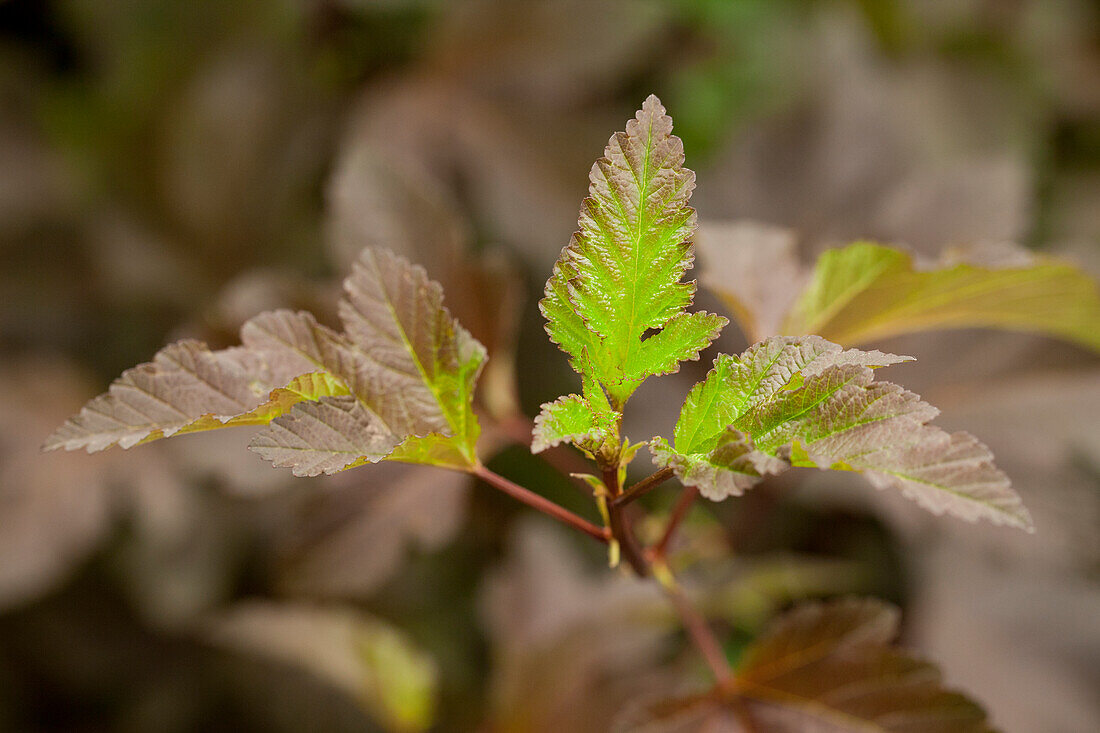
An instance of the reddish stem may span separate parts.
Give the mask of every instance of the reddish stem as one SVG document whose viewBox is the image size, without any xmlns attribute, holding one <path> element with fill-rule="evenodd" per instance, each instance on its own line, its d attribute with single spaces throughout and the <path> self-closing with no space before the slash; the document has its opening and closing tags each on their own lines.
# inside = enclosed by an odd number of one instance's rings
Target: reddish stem
<svg viewBox="0 0 1100 733">
<path fill-rule="evenodd" d="M 695 487 L 687 486 L 683 490 L 671 515 L 667 526 L 663 535 L 650 551 L 653 558 L 662 558 L 666 556 L 667 550 L 676 531 L 685 518 L 698 495 L 698 491 Z"/>
<path fill-rule="evenodd" d="M 728 685 L 732 677 L 732 671 L 720 645 L 702 614 L 689 602 L 678 585 L 667 589 L 668 594 L 684 626 L 696 646 L 702 654 L 720 686 Z"/>
<path fill-rule="evenodd" d="M 592 523 L 551 501 L 533 492 L 482 466 L 478 466 L 471 472 L 485 482 L 533 508 L 577 529 L 602 542 L 608 542 L 610 538 L 607 530 Z"/>
<path fill-rule="evenodd" d="M 674 475 L 673 469 L 666 467 L 657 471 L 634 484 L 613 500 L 616 505 L 623 506 L 630 503 L 656 488 Z"/>
<path fill-rule="evenodd" d="M 603 478 L 612 499 L 608 502 L 609 528 L 601 528 L 541 496 L 479 465 L 472 473 L 480 479 L 518 500 L 605 543 L 614 537 L 619 543 L 623 556 L 638 575 L 643 577 L 652 575 L 651 562 L 639 546 L 632 530 L 629 517 L 624 511 L 630 502 L 660 485 L 672 475 L 671 469 L 661 469 L 623 492 L 619 485 L 617 468 L 603 470 Z M 687 633 L 704 658 L 720 686 L 727 686 L 734 677 L 720 645 L 703 615 L 687 600 L 680 588 L 674 584 L 666 590 Z M 697 494 L 694 488 L 688 487 L 681 496 L 662 539 L 654 548 L 654 557 L 662 558 L 673 534 L 686 515 Z M 505 431 L 517 442 L 526 443 L 529 439 L 521 435 L 518 423 Z"/>
<path fill-rule="evenodd" d="M 603 480 L 613 501 L 608 501 L 608 514 L 611 536 L 619 542 L 623 558 L 628 562 L 637 575 L 644 577 L 650 575 L 649 565 L 633 533 L 629 516 L 623 511 L 624 507 L 617 505 L 614 501 L 621 494 L 618 478 L 618 467 L 603 469 Z"/>
</svg>

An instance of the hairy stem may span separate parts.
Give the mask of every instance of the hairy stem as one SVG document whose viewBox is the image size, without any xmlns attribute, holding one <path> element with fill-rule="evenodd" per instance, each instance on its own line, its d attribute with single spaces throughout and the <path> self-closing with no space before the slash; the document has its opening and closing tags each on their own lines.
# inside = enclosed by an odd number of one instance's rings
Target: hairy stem
<svg viewBox="0 0 1100 733">
<path fill-rule="evenodd" d="M 483 466 L 479 466 L 471 472 L 483 481 L 535 509 L 589 535 L 602 542 L 608 542 L 610 538 L 607 530 L 597 526 L 559 505 L 515 483 Z"/>
<path fill-rule="evenodd" d="M 616 505 L 623 506 L 637 499 L 656 488 L 673 476 L 675 472 L 670 468 L 666 467 L 658 470 L 649 476 L 636 483 L 624 491 L 617 497 L 613 500 Z"/>
<path fill-rule="evenodd" d="M 694 487 L 684 487 L 676 505 L 673 510 L 666 528 L 661 538 L 650 550 L 651 557 L 655 559 L 663 559 L 666 555 L 668 547 L 676 531 L 688 513 L 698 495 L 698 490 Z"/>
</svg>

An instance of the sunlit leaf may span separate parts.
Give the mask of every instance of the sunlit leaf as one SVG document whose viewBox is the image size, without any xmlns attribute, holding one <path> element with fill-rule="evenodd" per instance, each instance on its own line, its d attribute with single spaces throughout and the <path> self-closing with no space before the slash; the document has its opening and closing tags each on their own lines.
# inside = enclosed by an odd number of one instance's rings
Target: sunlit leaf
<svg viewBox="0 0 1100 733">
<path fill-rule="evenodd" d="M 676 372 L 681 361 L 698 359 L 699 353 L 718 337 L 720 331 L 728 322 L 725 318 L 707 313 L 698 312 L 679 314 L 668 321 L 660 331 L 643 341 L 640 349 L 634 353 L 625 366 L 627 379 L 642 380 L 651 375 L 662 375 Z"/>
<path fill-rule="evenodd" d="M 948 328 L 987 327 L 1036 332 L 1060 337 L 1100 351 L 1100 293 L 1095 282 L 1078 268 L 1053 258 L 1037 257 L 988 265 L 951 261 L 928 270 L 919 269 L 907 253 L 873 243 L 859 243 L 821 255 L 810 282 L 781 325 L 781 333 L 793 335 L 816 334 L 842 344 L 857 344 L 908 332 Z"/>
<path fill-rule="evenodd" d="M 950 513 L 971 521 L 979 519 L 1030 529 L 1031 518 L 1005 476 L 994 465 L 989 450 L 967 433 L 950 434 L 927 424 L 939 411 L 895 384 L 874 381 L 873 368 L 899 363 L 909 358 L 872 351 L 846 350 L 817 336 L 801 338 L 774 337 L 752 347 L 739 357 L 720 354 L 711 373 L 689 393 L 675 429 L 673 445 L 657 437 L 650 444 L 658 465 L 671 466 L 685 484 L 699 487 L 701 494 L 716 501 L 743 492 L 765 475 L 781 472 L 793 465 L 862 472 L 876 487 L 895 487 L 933 513 Z"/>
<path fill-rule="evenodd" d="M 573 368 L 600 381 L 617 410 L 648 376 L 676 371 L 680 360 L 696 358 L 727 321 L 712 315 L 682 316 L 695 292 L 694 282 L 680 282 L 693 260 L 690 240 L 695 224 L 695 212 L 686 204 L 696 181 L 694 173 L 683 167 L 683 143 L 672 134 L 672 122 L 657 98 L 651 95 L 624 131 L 613 135 L 602 157 L 591 167 L 589 195 L 582 205 L 578 229 L 557 262 L 540 305 L 551 339 L 570 355 Z"/>
<path fill-rule="evenodd" d="M 570 395 L 543 405 L 540 415 L 536 416 L 531 451 L 537 453 L 562 443 L 571 443 L 591 453 L 597 452 L 599 447 L 611 434 L 613 427 L 610 414 L 597 411 L 583 397 L 576 395 Z"/>
<path fill-rule="evenodd" d="M 658 465 L 671 467 L 685 485 L 699 487 L 703 495 L 713 499 L 739 495 L 768 475 L 781 473 L 790 467 L 786 462 L 755 449 L 751 437 L 731 427 L 719 436 L 710 450 L 694 454 L 677 453 L 663 438 L 655 438 L 650 447 Z"/>
</svg>

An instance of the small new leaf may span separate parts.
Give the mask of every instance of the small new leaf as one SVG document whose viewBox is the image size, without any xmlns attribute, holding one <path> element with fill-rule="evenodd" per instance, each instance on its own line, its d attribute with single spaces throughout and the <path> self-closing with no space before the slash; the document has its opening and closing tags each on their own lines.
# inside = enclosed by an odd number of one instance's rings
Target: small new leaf
<svg viewBox="0 0 1100 733">
<path fill-rule="evenodd" d="M 579 227 L 557 262 L 540 305 L 551 339 L 570 355 L 575 370 L 600 381 L 617 410 L 647 377 L 676 371 L 681 360 L 692 359 L 715 338 L 727 319 L 709 314 L 683 314 L 695 294 L 695 282 L 680 282 L 694 260 L 690 241 L 695 225 L 695 212 L 687 204 L 696 179 L 693 172 L 683 167 L 683 145 L 672 133 L 672 122 L 658 99 L 651 95 L 625 130 L 612 136 L 603 156 L 591 168 L 589 195 L 582 204 Z"/>
<path fill-rule="evenodd" d="M 675 429 L 673 445 L 658 437 L 650 441 L 656 464 L 671 467 L 685 484 L 698 487 L 703 495 L 715 501 L 741 493 L 764 477 L 797 466 L 861 472 L 878 488 L 895 487 L 933 513 L 950 513 L 971 521 L 981 519 L 1031 530 L 1031 518 L 1005 476 L 994 466 L 988 449 L 967 433 L 949 434 L 927 423 L 937 415 L 936 409 L 895 384 L 875 381 L 872 369 L 909 360 L 895 355 L 842 348 L 815 335 L 803 338 L 773 337 L 748 349 L 739 357 L 720 355 L 709 375 L 689 392 Z"/>
<path fill-rule="evenodd" d="M 613 427 L 612 421 L 604 414 L 597 412 L 583 397 L 576 395 L 569 395 L 543 405 L 540 414 L 536 417 L 531 448 L 533 453 L 538 453 L 562 443 L 574 444 L 591 454 L 598 452 L 600 446 L 611 434 Z"/>
</svg>

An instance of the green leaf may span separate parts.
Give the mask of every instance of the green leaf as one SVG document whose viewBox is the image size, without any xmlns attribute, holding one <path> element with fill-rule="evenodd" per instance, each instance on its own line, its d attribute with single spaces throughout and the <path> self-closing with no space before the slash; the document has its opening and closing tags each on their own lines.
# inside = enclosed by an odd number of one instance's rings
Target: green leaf
<svg viewBox="0 0 1100 733">
<path fill-rule="evenodd" d="M 569 395 L 552 402 L 543 404 L 539 416 L 535 418 L 534 435 L 531 447 L 532 453 L 538 453 L 562 443 L 574 444 L 591 454 L 597 453 L 601 445 L 613 434 L 614 420 L 612 412 L 595 409 L 583 396 Z"/>
<path fill-rule="evenodd" d="M 858 344 L 903 333 L 936 329 L 984 327 L 1037 332 L 1063 338 L 1100 351 L 1100 293 L 1094 280 L 1071 264 L 1047 257 L 1015 257 L 1005 266 L 985 266 L 963 262 L 948 262 L 928 271 L 917 268 L 908 253 L 865 241 L 823 254 L 818 261 L 809 284 L 790 310 L 780 330 L 789 335 L 816 334 L 842 344 Z"/>
<path fill-rule="evenodd" d="M 671 467 L 686 485 L 702 487 L 702 492 L 709 497 L 739 495 L 767 475 L 778 474 L 789 468 L 788 463 L 755 449 L 751 437 L 733 428 L 729 428 L 719 436 L 711 450 L 687 455 L 678 453 L 663 439 L 656 439 L 650 446 L 658 465 Z"/>
<path fill-rule="evenodd" d="M 939 411 L 895 384 L 874 381 L 873 368 L 907 361 L 908 357 L 843 348 L 816 336 L 800 338 L 773 337 L 748 349 L 739 357 L 720 355 L 709 375 L 689 392 L 675 429 L 673 447 L 659 437 L 650 442 L 656 464 L 671 467 L 682 480 L 715 501 L 741 493 L 764 477 L 797 466 L 861 472 L 878 488 L 893 487 L 934 513 L 950 513 L 971 521 L 983 519 L 1031 530 L 1031 518 L 1005 476 L 994 466 L 988 449 L 967 433 L 950 434 L 927 424 Z"/>
<path fill-rule="evenodd" d="M 677 372 L 681 361 L 698 359 L 699 353 L 718 337 L 720 331 L 728 322 L 726 318 L 703 312 L 679 314 L 666 323 L 660 331 L 643 341 L 639 350 L 635 352 L 625 366 L 625 373 L 628 380 L 643 380 L 649 376 L 662 375 Z"/>
<path fill-rule="evenodd" d="M 876 600 L 846 599 L 837 601 L 802 605 L 782 616 L 747 649 L 730 688 L 656 703 L 624 720 L 619 730 L 675 731 L 706 730 L 741 731 L 746 718 L 753 729 L 779 733 L 818 731 L 825 733 L 989 733 L 993 731 L 981 706 L 959 693 L 946 688 L 937 667 L 892 644 L 898 632 L 898 609 Z"/>
<path fill-rule="evenodd" d="M 116 444 L 125 448 L 162 437 L 229 426 L 265 425 L 250 447 L 279 466 L 291 467 L 296 475 L 317 475 L 384 459 L 467 469 L 477 465 L 476 446 L 479 430 L 472 408 L 474 387 L 485 360 L 485 349 L 452 319 L 442 304 L 441 286 L 429 280 L 424 270 L 388 252 L 366 250 L 345 284 L 347 295 L 339 310 L 346 330 L 342 334 L 318 324 L 310 313 L 281 310 L 259 315 L 242 326 L 242 346 L 213 352 L 199 342 L 185 341 L 165 347 L 152 362 L 130 369 L 47 440 L 46 449 L 84 447 L 93 452 Z"/>
<path fill-rule="evenodd" d="M 683 167 L 683 145 L 672 133 L 672 121 L 657 98 L 651 95 L 625 130 L 612 136 L 603 156 L 591 168 L 589 195 L 582 204 L 579 227 L 557 262 L 540 305 L 551 339 L 570 355 L 573 368 L 600 381 L 617 410 L 648 376 L 676 371 L 680 360 L 696 358 L 726 322 L 725 318 L 703 314 L 686 318 L 683 313 L 695 294 L 695 282 L 680 282 L 693 260 L 690 240 L 695 224 L 695 212 L 687 204 L 696 179 L 693 172 Z"/>
<path fill-rule="evenodd" d="M 714 441 L 741 417 L 751 413 L 757 406 L 769 404 L 780 395 L 794 391 L 809 377 L 820 374 L 831 368 L 844 366 L 881 367 L 913 359 L 876 351 L 843 350 L 838 346 L 815 336 L 802 339 L 772 338 L 751 347 L 739 357 L 722 354 L 717 357 L 714 369 L 689 392 L 674 432 L 677 449 L 687 453 L 701 453 L 714 447 Z"/>
</svg>

